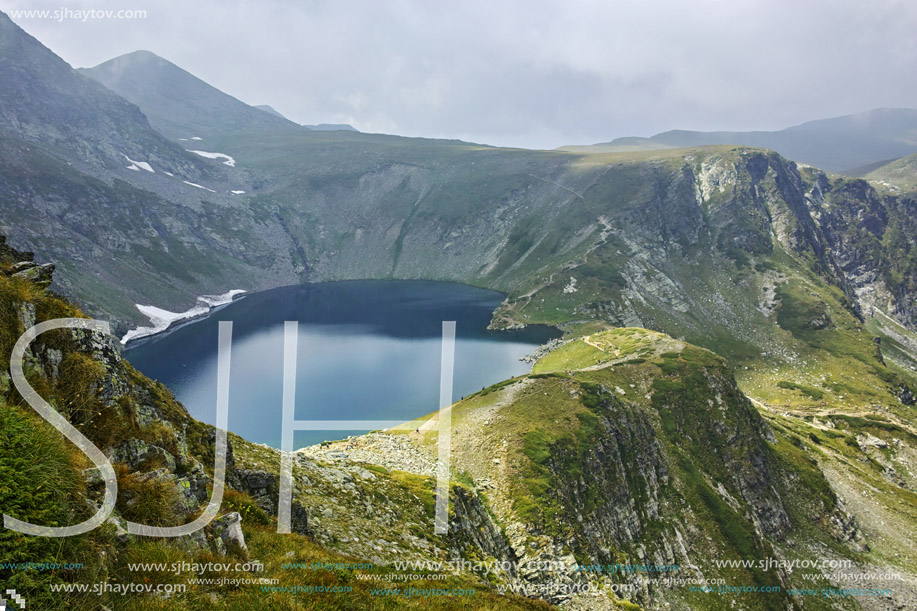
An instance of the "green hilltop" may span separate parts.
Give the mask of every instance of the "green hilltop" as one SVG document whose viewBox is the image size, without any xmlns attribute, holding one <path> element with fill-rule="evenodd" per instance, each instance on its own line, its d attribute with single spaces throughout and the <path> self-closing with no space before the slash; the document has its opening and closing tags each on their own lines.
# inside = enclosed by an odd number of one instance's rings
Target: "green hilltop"
<svg viewBox="0 0 917 611">
<path fill-rule="evenodd" d="M 782 595 L 718 597 L 666 585 L 662 574 L 647 580 L 634 575 L 590 574 L 595 583 L 633 584 L 639 593 L 635 598 L 651 607 L 780 609 L 802 604 L 807 608 L 845 608 L 836 600 L 785 596 L 788 589 L 823 588 L 834 582 L 817 571 L 776 572 L 756 566 L 757 559 L 770 557 L 809 563 L 847 563 L 860 569 L 890 565 L 909 573 L 914 570 L 914 543 L 898 538 L 899 529 L 917 520 L 911 488 L 888 477 L 889 466 L 910 474 L 908 457 L 917 443 L 912 423 L 889 414 L 848 415 L 827 410 L 803 418 L 776 406 L 759 409 L 740 390 L 725 359 L 672 337 L 642 329 L 617 328 L 570 340 L 538 361 L 532 374 L 511 379 L 463 399 L 451 408 L 453 464 L 458 480 L 469 482 L 492 509 L 515 550 L 523 550 L 520 560 L 548 559 L 586 566 L 651 563 L 663 566 L 680 565 L 680 578 L 716 575 L 736 586 L 780 588 Z M 884 510 L 879 520 L 863 504 L 846 505 L 836 490 L 875 494 Z M 438 439 L 437 426 L 426 427 L 420 418 L 404 434 L 434 452 Z M 725 569 L 716 562 L 752 560 L 751 567 Z"/>
</svg>

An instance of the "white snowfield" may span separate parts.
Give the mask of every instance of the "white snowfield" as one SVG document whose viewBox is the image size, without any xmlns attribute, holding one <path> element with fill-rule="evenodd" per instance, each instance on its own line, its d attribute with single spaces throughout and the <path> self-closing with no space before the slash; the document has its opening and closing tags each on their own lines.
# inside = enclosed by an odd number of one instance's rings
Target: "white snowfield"
<svg viewBox="0 0 917 611">
<path fill-rule="evenodd" d="M 198 301 L 206 304 L 212 308 L 230 303 L 234 298 L 237 295 L 245 293 L 247 291 L 240 289 L 234 289 L 220 295 L 206 295 L 198 297 Z"/>
<path fill-rule="evenodd" d="M 131 340 L 156 334 L 166 330 L 173 324 L 180 321 L 199 317 L 207 314 L 216 307 L 230 303 L 235 296 L 247 292 L 240 289 L 233 289 L 221 295 L 205 295 L 197 298 L 198 304 L 185 312 L 177 313 L 169 311 L 153 306 L 134 304 L 139 311 L 150 319 L 151 326 L 138 327 L 127 332 L 120 340 L 123 345 Z"/>
<path fill-rule="evenodd" d="M 184 183 L 197 188 L 209 191 L 215 193 L 216 191 L 195 183 L 190 182 L 186 180 L 183 180 Z"/>
<path fill-rule="evenodd" d="M 126 167 L 127 169 L 137 171 L 144 170 L 151 173 L 156 173 L 148 162 L 137 161 L 132 159 L 126 155 L 122 153 L 122 154 L 128 161 L 131 165 Z"/>
<path fill-rule="evenodd" d="M 221 153 L 203 151 L 199 150 L 195 150 L 187 149 L 188 151 L 209 159 L 224 159 L 223 164 L 231 167 L 235 167 L 235 159 L 228 155 Z"/>
<path fill-rule="evenodd" d="M 243 190 L 233 190 L 230 192 L 237 195 L 244 194 L 245 194 L 245 191 Z"/>
</svg>

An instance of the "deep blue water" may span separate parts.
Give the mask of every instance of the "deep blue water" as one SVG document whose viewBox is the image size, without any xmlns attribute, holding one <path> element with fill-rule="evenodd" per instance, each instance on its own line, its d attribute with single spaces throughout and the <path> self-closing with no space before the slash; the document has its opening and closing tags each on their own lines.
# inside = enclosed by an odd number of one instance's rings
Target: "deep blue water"
<svg viewBox="0 0 917 611">
<path fill-rule="evenodd" d="M 299 320 L 299 336 L 295 419 L 300 420 L 386 419 L 409 420 L 438 409 L 442 320 L 456 320 L 454 391 L 455 399 L 512 376 L 530 372 L 530 366 L 518 359 L 558 334 L 554 328 L 533 326 L 520 331 L 494 332 L 485 330 L 492 312 L 503 298 L 499 293 L 453 283 L 418 281 L 354 281 L 323 283 L 282 288 L 249 295 L 213 312 L 210 316 L 129 346 L 125 357 L 143 373 L 166 384 L 195 418 L 213 424 L 215 420 L 218 321 L 233 321 L 229 430 L 250 440 L 279 447 L 281 433 L 283 321 Z M 296 431 L 294 440 L 296 448 L 365 431 Z"/>
</svg>

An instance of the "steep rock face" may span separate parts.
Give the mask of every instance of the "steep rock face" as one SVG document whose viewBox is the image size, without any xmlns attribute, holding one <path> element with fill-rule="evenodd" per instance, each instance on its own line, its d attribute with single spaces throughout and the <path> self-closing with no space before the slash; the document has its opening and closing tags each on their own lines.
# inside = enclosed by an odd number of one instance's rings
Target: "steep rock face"
<svg viewBox="0 0 917 611">
<path fill-rule="evenodd" d="M 686 350 L 679 361 L 682 389 L 674 390 L 662 383 L 654 383 L 653 405 L 662 410 L 663 428 L 670 435 L 675 432 L 679 449 L 693 456 L 715 457 L 722 467 L 709 463 L 700 465 L 700 469 L 727 481 L 748 505 L 758 532 L 780 540 L 790 529 L 790 522 L 783 504 L 771 482 L 780 480 L 781 474 L 768 443 L 776 443 L 773 433 L 738 387 L 725 364 L 705 360 L 692 350 Z"/>
<path fill-rule="evenodd" d="M 914 215 L 917 210 L 917 202 L 910 196 L 881 196 L 864 180 L 838 180 L 815 191 L 810 199 L 813 211 L 844 276 L 849 283 L 867 315 L 873 307 L 890 315 L 909 328 L 914 329 L 917 324 L 917 305 L 914 300 L 917 286 L 917 266 L 914 261 L 915 229 Z"/>
<path fill-rule="evenodd" d="M 239 223 L 241 211 L 225 211 L 214 194 L 212 202 L 187 202 L 181 192 L 167 188 L 158 194 L 151 189 L 138 189 L 125 182 L 129 177 L 88 176 L 42 148 L 20 139 L 8 137 L 0 130 L 0 187 L 4 194 L 0 228 L 6 228 L 16 246 L 41 247 L 42 256 L 57 266 L 55 289 L 91 306 L 93 312 L 117 324 L 116 312 L 136 312 L 133 303 L 183 304 L 188 295 L 221 294 L 244 278 L 259 278 L 244 287 L 251 290 L 292 282 L 291 264 L 282 258 L 272 266 L 265 256 L 267 238 L 251 243 L 223 234 L 219 227 Z M 214 266 L 201 253 L 212 248 L 227 253 L 224 265 Z M 104 299 L 94 294 L 99 286 L 109 286 Z M 151 180 L 174 181 L 159 174 L 149 175 Z M 186 190 L 201 191 L 186 185 Z"/>
<path fill-rule="evenodd" d="M 891 315 L 910 328 L 914 328 L 914 264 L 910 255 L 917 231 L 913 221 L 915 202 L 908 196 L 881 195 L 867 181 L 842 178 L 831 179 L 815 168 L 804 168 L 801 173 L 795 165 L 774 154 L 754 153 L 746 157 L 745 169 L 712 166 L 706 161 L 697 177 L 699 202 L 714 202 L 709 175 L 732 176 L 733 191 L 725 206 L 708 205 L 711 221 L 720 234 L 719 245 L 727 250 L 731 245 L 752 256 L 773 253 L 772 236 L 790 252 L 801 258 L 827 282 L 841 288 L 856 314 L 876 308 Z M 743 186 L 742 176 L 752 179 Z M 716 219 L 729 218 L 726 224 Z"/>
<path fill-rule="evenodd" d="M 711 494 L 738 514 L 763 550 L 768 548 L 770 540 L 780 540 L 790 531 L 792 524 L 774 483 L 786 477 L 765 440 L 774 436 L 751 406 L 744 399 L 727 372 L 714 365 L 699 370 L 661 377 L 667 384 L 654 384 L 652 404 L 656 414 L 619 398 L 616 393 L 600 386 L 597 413 L 601 414 L 595 434 L 574 459 L 554 445 L 548 462 L 565 524 L 563 541 L 569 542 L 579 563 L 612 565 L 624 555 L 648 564 L 704 567 L 706 561 L 691 542 L 699 530 L 711 530 L 690 512 L 675 509 L 697 501 L 691 495 L 700 493 L 703 508 Z M 725 553 L 735 542 L 726 540 L 718 553 Z M 654 599 L 653 587 L 646 592 L 644 602 Z"/>
<path fill-rule="evenodd" d="M 496 392 L 477 393 L 453 407 L 453 426 L 461 432 L 456 443 L 455 468 L 471 477 L 505 534 L 518 572 L 512 583 L 537 587 L 543 597 L 555 603 L 575 600 L 585 608 L 599 608 L 570 595 L 570 588 L 588 583 L 627 586 L 624 596 L 649 608 L 705 608 L 704 598 L 663 583 L 675 571 L 681 580 L 724 576 L 714 559 L 783 557 L 791 547 L 843 544 L 849 552 L 865 549 L 856 524 L 831 493 L 823 475 L 809 463 L 788 461 L 780 439 L 738 388 L 725 361 L 706 351 L 642 329 L 616 329 L 568 342 L 536 364 L 536 374 Z M 728 573 L 730 583 L 790 587 L 798 577 L 782 571 L 762 570 L 753 564 Z M 733 599 L 736 608 L 796 608 L 792 598 L 775 596 L 768 601 Z M 632 571 L 618 566 L 649 567 Z"/>
<path fill-rule="evenodd" d="M 454 486 L 450 495 L 452 510 L 449 523 L 451 542 L 450 554 L 453 559 L 458 559 L 468 555 L 469 550 L 473 550 L 474 556 L 492 559 L 498 562 L 500 569 L 494 572 L 511 579 L 516 577 L 518 560 L 516 553 L 481 499 L 473 492 L 461 486 Z"/>
<path fill-rule="evenodd" d="M 647 413 L 629 409 L 603 391 L 602 410 L 594 443 L 589 443 L 577 456 L 559 447 L 553 448 L 547 465 L 559 487 L 551 493 L 570 514 L 563 519 L 575 535 L 575 549 L 600 563 L 614 563 L 615 551 L 639 538 L 649 524 L 660 518 L 660 489 L 669 483 L 668 464 Z"/>
</svg>

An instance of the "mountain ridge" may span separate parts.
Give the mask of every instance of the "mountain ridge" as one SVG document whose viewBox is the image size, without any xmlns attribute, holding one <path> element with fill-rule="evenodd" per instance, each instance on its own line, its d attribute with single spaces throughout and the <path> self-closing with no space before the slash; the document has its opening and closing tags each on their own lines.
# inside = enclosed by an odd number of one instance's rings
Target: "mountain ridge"
<svg viewBox="0 0 917 611">
<path fill-rule="evenodd" d="M 195 178 L 207 177 L 207 171 L 194 163 L 193 157 L 152 129 L 139 108 L 92 80 L 82 76 L 38 41 L 19 28 L 4 14 L 0 12 L 0 52 L 4 61 L 0 63 L 0 77 L 5 85 L 0 92 L 0 129 L 9 134 L 44 147 L 46 151 L 96 177 L 107 176 L 113 171 L 130 165 L 129 159 L 154 159 L 167 170 L 184 173 Z"/>
<path fill-rule="evenodd" d="M 723 144 L 750 146 L 771 149 L 790 159 L 826 170 L 840 173 L 885 160 L 897 158 L 917 152 L 917 110 L 908 108 L 879 108 L 856 114 L 814 120 L 775 131 L 751 131 L 743 132 L 721 131 L 705 132 L 686 130 L 669 130 L 647 138 L 635 137 L 618 138 L 609 142 L 582 146 L 568 145 L 559 149 L 574 152 L 608 152 Z"/>
<path fill-rule="evenodd" d="M 210 136 L 227 131 L 254 129 L 302 129 L 297 124 L 276 113 L 269 113 L 244 103 L 206 83 L 172 63 L 149 51 L 135 51 L 112 59 L 91 68 L 80 68 L 78 72 L 100 83 L 124 98 L 146 109 L 146 113 L 152 124 L 170 139 L 187 139 L 198 136 Z"/>
</svg>

